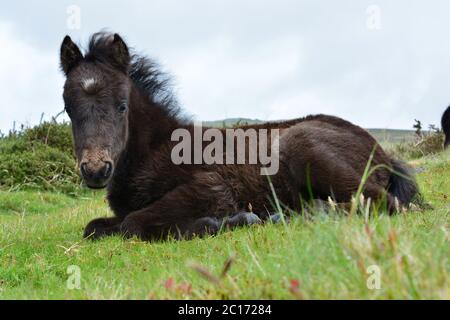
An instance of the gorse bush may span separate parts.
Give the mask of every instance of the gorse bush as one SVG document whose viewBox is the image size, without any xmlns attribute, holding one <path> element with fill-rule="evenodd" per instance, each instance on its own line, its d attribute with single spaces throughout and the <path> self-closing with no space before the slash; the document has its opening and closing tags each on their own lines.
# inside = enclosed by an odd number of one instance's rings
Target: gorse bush
<svg viewBox="0 0 450 320">
<path fill-rule="evenodd" d="M 413 141 L 405 142 L 395 145 L 394 152 L 408 159 L 416 159 L 427 155 L 439 153 L 439 152 L 443 151 L 444 135 L 442 132 L 438 131 L 439 132 L 430 132 L 422 135 Z"/>
<path fill-rule="evenodd" d="M 73 155 L 73 142 L 70 124 L 66 122 L 62 123 L 50 122 L 45 122 L 40 125 L 30 128 L 25 129 L 22 134 L 22 138 L 28 142 L 33 143 L 40 142 L 48 146 L 59 150 L 69 155 Z"/>
<path fill-rule="evenodd" d="M 76 165 L 76 161 L 73 155 L 72 139 L 70 127 L 69 123 L 57 123 L 53 121 L 51 122 L 45 122 L 37 126 L 30 128 L 25 128 L 18 132 L 12 132 L 7 136 L 0 139 L 0 188 L 11 190 L 36 189 L 50 191 L 58 191 L 68 193 L 76 193 L 80 188 L 80 179 Z"/>
</svg>

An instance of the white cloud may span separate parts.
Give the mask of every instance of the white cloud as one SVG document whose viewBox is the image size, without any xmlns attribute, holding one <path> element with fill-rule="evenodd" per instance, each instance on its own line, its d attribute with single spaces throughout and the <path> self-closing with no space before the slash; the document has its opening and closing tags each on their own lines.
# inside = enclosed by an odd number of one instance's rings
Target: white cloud
<svg viewBox="0 0 450 320">
<path fill-rule="evenodd" d="M 214 120 L 221 116 L 230 117 L 237 115 L 245 117 L 258 117 L 262 119 L 273 117 L 267 103 L 260 104 L 265 97 L 268 103 L 272 95 L 276 94 L 276 88 L 283 84 L 286 80 L 298 73 L 302 58 L 301 42 L 298 37 L 290 36 L 285 36 L 279 39 L 270 39 L 253 47 L 248 51 L 243 51 L 230 35 L 224 35 L 216 38 L 209 43 L 185 51 L 182 57 L 178 56 L 172 65 L 179 89 L 179 94 L 182 104 L 192 113 L 202 120 Z"/>
<path fill-rule="evenodd" d="M 62 81 L 58 68 L 58 57 L 53 53 L 43 52 L 34 47 L 30 44 L 20 39 L 14 31 L 13 24 L 0 21 L 0 95 L 1 99 L 0 104 L 0 128 L 4 133 L 12 127 L 15 120 L 17 127 L 21 124 L 37 123 L 43 112 L 48 116 L 54 115 L 62 109 L 61 95 Z"/>
</svg>

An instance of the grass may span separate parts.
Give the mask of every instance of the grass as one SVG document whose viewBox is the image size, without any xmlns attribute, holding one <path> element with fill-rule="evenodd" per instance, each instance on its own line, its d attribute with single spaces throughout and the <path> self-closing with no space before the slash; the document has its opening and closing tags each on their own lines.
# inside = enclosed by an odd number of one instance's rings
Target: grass
<svg viewBox="0 0 450 320">
<path fill-rule="evenodd" d="M 63 193 L 59 193 L 35 191 L 0 192 L 0 215 L 12 215 L 27 216 L 35 214 L 52 214 L 58 211 L 74 207 L 79 206 L 80 202 L 91 200 L 95 193 L 85 190 L 84 190 L 75 197 Z"/>
<path fill-rule="evenodd" d="M 181 242 L 145 243 L 135 239 L 125 240 L 119 237 L 111 237 L 94 242 L 80 240 L 85 223 L 94 218 L 111 214 L 101 193 L 87 193 L 80 199 L 61 194 L 30 191 L 12 192 L 0 192 L 0 299 L 9 299 L 263 299 L 450 299 L 450 200 L 450 151 L 416 160 L 412 164 L 419 170 L 418 179 L 426 200 L 435 208 L 422 212 L 412 212 L 392 217 L 382 215 L 370 218 L 366 223 L 363 216 L 342 216 L 317 212 L 312 218 L 295 217 L 289 225 L 267 225 L 241 229 L 214 237 Z M 381 289 L 368 290 L 370 265 L 380 270 Z M 67 284 L 75 283 L 70 266 L 78 266 L 80 273 L 80 289 L 70 289 Z"/>
</svg>

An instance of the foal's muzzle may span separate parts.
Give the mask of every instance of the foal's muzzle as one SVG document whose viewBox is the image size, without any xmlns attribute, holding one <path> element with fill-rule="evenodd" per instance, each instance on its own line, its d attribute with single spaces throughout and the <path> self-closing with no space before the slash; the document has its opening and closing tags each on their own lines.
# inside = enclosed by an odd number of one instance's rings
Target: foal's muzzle
<svg viewBox="0 0 450 320">
<path fill-rule="evenodd" d="M 113 163 L 110 161 L 103 161 L 100 166 L 99 164 L 94 165 L 88 162 L 82 162 L 80 165 L 80 170 L 84 180 L 89 188 L 98 189 L 104 188 L 110 179 L 112 175 L 113 171 Z"/>
</svg>

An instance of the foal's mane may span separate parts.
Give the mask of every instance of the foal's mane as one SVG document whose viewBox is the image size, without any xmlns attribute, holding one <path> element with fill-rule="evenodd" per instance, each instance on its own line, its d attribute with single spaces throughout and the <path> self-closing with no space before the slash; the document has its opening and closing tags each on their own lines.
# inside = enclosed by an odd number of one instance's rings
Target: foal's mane
<svg viewBox="0 0 450 320">
<path fill-rule="evenodd" d="M 170 116 L 178 116 L 180 109 L 177 101 L 173 93 L 172 79 L 168 74 L 160 70 L 160 66 L 153 60 L 145 56 L 138 54 L 131 47 L 130 52 L 130 65 L 128 71 L 128 75 L 137 87 L 147 94 L 150 101 L 166 110 Z M 114 35 L 108 32 L 96 32 L 90 38 L 88 48 L 85 58 L 88 61 L 93 61 L 101 63 L 105 65 L 111 65 L 112 46 Z"/>
</svg>

